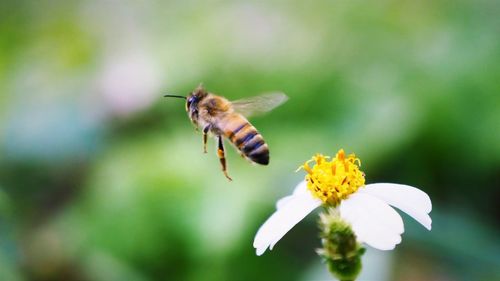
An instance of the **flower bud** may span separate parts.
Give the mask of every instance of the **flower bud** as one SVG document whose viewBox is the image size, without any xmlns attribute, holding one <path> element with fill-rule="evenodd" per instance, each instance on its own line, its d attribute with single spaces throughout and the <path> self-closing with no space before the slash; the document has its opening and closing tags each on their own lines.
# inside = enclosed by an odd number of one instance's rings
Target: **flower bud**
<svg viewBox="0 0 500 281">
<path fill-rule="evenodd" d="M 342 220 L 337 210 L 330 207 L 326 212 L 320 214 L 319 226 L 321 231 L 320 235 L 323 248 L 317 249 L 317 253 L 325 260 L 330 272 L 341 281 L 355 280 L 362 268 L 361 257 L 364 254 L 365 250 L 357 241 L 354 233 L 349 224 Z"/>
</svg>

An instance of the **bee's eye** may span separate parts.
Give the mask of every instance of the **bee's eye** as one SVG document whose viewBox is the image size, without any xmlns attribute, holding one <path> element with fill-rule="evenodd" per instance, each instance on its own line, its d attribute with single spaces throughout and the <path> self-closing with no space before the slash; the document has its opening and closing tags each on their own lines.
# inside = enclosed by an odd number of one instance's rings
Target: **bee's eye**
<svg viewBox="0 0 500 281">
<path fill-rule="evenodd" d="M 194 100 L 194 97 L 190 97 L 189 99 L 188 97 L 187 104 L 187 108 L 190 108 L 190 106 Z"/>
</svg>

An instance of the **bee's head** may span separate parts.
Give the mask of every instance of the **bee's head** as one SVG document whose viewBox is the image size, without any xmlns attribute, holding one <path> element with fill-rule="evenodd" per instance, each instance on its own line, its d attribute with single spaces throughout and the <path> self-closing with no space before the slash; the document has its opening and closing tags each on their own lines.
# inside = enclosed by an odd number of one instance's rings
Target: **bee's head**
<svg viewBox="0 0 500 281">
<path fill-rule="evenodd" d="M 197 108 L 199 101 L 209 94 L 207 92 L 201 84 L 199 86 L 186 97 L 186 111 L 190 112 L 189 111 Z"/>
<path fill-rule="evenodd" d="M 197 108 L 199 101 L 209 94 L 208 93 L 202 86 L 201 83 L 197 88 L 186 96 L 172 95 L 165 95 L 165 97 L 169 97 L 182 98 L 186 100 L 186 105 L 185 105 L 187 113 L 188 112 L 193 111 L 197 112 Z"/>
</svg>

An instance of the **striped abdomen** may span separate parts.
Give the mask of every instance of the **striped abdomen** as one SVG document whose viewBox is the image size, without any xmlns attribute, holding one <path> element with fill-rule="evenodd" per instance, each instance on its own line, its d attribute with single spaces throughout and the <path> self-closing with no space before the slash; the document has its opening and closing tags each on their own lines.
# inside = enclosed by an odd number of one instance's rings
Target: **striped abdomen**
<svg viewBox="0 0 500 281">
<path fill-rule="evenodd" d="M 259 164 L 266 165 L 269 163 L 269 150 L 267 145 L 261 135 L 254 126 L 249 123 L 245 118 L 238 114 L 231 114 L 224 117 L 221 123 L 223 123 L 223 132 L 225 135 L 240 151 L 244 155 L 250 160 Z"/>
</svg>

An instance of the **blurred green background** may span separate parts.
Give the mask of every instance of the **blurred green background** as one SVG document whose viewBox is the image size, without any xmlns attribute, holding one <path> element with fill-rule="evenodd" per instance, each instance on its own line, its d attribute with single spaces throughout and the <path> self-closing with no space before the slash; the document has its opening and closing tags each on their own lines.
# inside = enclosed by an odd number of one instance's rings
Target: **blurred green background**
<svg viewBox="0 0 500 281">
<path fill-rule="evenodd" d="M 362 280 L 500 280 L 500 2 L 493 0 L 465 1 L 257 1 L 28 1 L 0 0 L 0 280 L 327 280 L 330 276 L 314 249 L 320 245 L 315 215 L 311 215 L 283 238 L 272 251 L 257 258 L 251 243 L 258 228 L 273 211 L 275 200 L 289 193 L 304 175 L 293 171 L 316 152 L 333 155 L 340 148 L 356 153 L 362 160 L 368 183 L 389 182 L 410 184 L 428 192 L 433 202 L 433 230 L 429 232 L 405 215 L 403 243 L 390 253 L 370 249 L 365 256 Z M 201 134 L 194 131 L 185 113 L 183 101 L 161 98 L 164 93 L 185 95 L 202 81 L 208 90 L 234 100 L 273 90 L 283 90 L 291 100 L 267 115 L 251 119 L 271 147 L 271 166 L 252 166 L 227 145 L 229 173 L 235 181 L 229 183 L 222 174 L 215 153 L 202 154 Z M 215 151 L 213 139 L 208 144 Z"/>
</svg>

